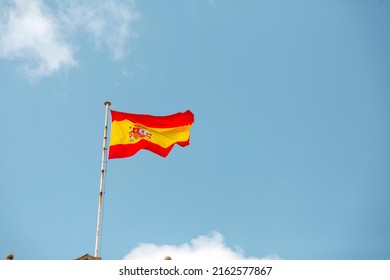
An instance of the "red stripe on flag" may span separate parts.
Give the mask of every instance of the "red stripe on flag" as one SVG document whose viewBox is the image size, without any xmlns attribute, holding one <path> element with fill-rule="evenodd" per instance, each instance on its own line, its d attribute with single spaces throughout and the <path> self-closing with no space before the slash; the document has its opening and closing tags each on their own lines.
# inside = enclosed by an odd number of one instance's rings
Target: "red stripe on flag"
<svg viewBox="0 0 390 280">
<path fill-rule="evenodd" d="M 138 123 L 143 125 L 147 127 L 158 128 L 169 128 L 181 126 L 190 125 L 194 122 L 194 117 L 193 113 L 189 110 L 183 113 L 176 113 L 171 115 L 165 116 L 155 116 L 143 114 L 137 114 L 120 112 L 111 110 L 111 115 L 112 121 L 116 121 L 129 120 L 134 123 Z"/>
<path fill-rule="evenodd" d="M 110 146 L 109 151 L 108 159 L 123 158 L 132 156 L 142 149 L 145 149 L 155 153 L 165 158 L 170 152 L 175 144 L 177 144 L 183 147 L 189 145 L 189 141 L 177 142 L 166 148 L 164 148 L 156 144 L 143 139 L 135 144 L 121 144 Z"/>
</svg>

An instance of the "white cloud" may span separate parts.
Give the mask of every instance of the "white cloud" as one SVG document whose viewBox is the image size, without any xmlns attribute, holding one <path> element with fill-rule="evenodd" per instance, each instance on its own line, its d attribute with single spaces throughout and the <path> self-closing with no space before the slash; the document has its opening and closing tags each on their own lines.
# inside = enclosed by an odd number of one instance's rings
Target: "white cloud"
<svg viewBox="0 0 390 280">
<path fill-rule="evenodd" d="M 59 17 L 69 31 L 86 33 L 94 42 L 99 47 L 103 46 L 109 49 L 115 59 L 119 59 L 126 54 L 128 46 L 128 39 L 137 35 L 133 28 L 133 24 L 141 17 L 135 6 L 134 1 L 130 0 L 112 0 L 98 1 L 86 0 L 82 1 L 72 0 L 68 0 L 59 2 Z"/>
<path fill-rule="evenodd" d="M 58 1 L 50 7 L 41 0 L 8 0 L 0 2 L 0 58 L 7 59 L 19 59 L 22 63 L 22 68 L 29 78 L 38 78 L 50 75 L 63 69 L 76 66 L 78 63 L 75 57 L 75 53 L 80 44 L 76 45 L 76 38 L 90 37 L 96 46 L 107 48 L 116 60 L 122 57 L 128 52 L 129 40 L 134 35 L 133 24 L 139 17 L 134 5 L 134 1 L 129 0 L 125 1 L 115 0 L 97 1 L 87 0 L 83 1 L 69 0 Z"/>
<path fill-rule="evenodd" d="M 158 245 L 150 243 L 142 243 L 131 251 L 123 258 L 129 260 L 163 260 L 165 256 L 170 256 L 174 259 L 185 260 L 233 260 L 258 259 L 255 257 L 246 257 L 243 251 L 238 247 L 234 249 L 228 247 L 224 242 L 223 236 L 217 232 L 212 232 L 207 236 L 199 236 L 191 240 L 190 242 L 179 245 Z M 275 255 L 266 256 L 265 259 L 279 259 L 279 257 Z"/>
<path fill-rule="evenodd" d="M 2 13 L 0 19 L 0 57 L 13 59 L 16 58 L 21 58 L 25 60 L 25 64 L 24 68 L 29 76 L 44 76 L 49 75 L 64 67 L 77 65 L 73 55 L 72 47 L 63 40 L 58 32 L 56 21 L 47 9 L 45 9 L 40 0 L 32 0 L 28 1 L 18 0 L 12 2 L 8 1 L 0 6 Z"/>
</svg>

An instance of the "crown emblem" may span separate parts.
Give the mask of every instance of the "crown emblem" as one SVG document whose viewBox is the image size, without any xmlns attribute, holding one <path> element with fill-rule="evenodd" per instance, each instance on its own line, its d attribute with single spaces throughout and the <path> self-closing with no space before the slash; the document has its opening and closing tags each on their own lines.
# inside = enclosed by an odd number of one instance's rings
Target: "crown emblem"
<svg viewBox="0 0 390 280">
<path fill-rule="evenodd" d="M 133 125 L 135 126 L 129 128 L 129 130 L 130 142 L 134 142 L 136 140 L 141 139 L 145 139 L 150 140 L 153 134 L 144 127 L 138 124 Z"/>
</svg>

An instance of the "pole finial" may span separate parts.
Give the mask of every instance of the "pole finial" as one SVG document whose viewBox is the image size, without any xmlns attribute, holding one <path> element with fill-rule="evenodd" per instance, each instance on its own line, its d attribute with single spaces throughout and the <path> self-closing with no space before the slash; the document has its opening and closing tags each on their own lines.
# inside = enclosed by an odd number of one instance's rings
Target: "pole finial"
<svg viewBox="0 0 390 280">
<path fill-rule="evenodd" d="M 111 102 L 109 101 L 105 101 L 104 105 L 107 106 L 111 106 Z"/>
</svg>

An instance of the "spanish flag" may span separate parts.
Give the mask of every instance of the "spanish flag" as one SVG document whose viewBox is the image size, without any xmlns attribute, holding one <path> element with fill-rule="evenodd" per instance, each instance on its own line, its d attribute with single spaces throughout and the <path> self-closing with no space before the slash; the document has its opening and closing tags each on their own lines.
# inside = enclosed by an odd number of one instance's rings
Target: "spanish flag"
<svg viewBox="0 0 390 280">
<path fill-rule="evenodd" d="M 110 145 L 108 159 L 121 158 L 132 156 L 142 149 L 146 149 L 163 157 L 167 156 L 175 144 L 177 144 L 183 147 L 189 145 L 190 137 L 190 129 L 194 121 L 194 114 L 189 110 L 183 113 L 178 113 L 166 116 L 156 116 L 141 114 L 126 113 L 111 110 L 111 117 L 112 121 L 111 130 Z"/>
</svg>

